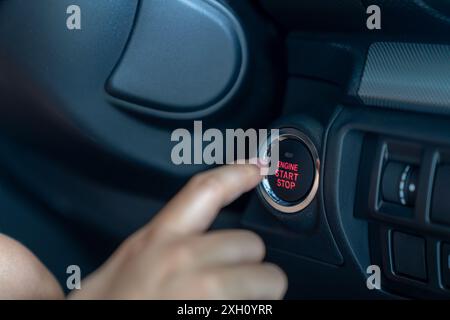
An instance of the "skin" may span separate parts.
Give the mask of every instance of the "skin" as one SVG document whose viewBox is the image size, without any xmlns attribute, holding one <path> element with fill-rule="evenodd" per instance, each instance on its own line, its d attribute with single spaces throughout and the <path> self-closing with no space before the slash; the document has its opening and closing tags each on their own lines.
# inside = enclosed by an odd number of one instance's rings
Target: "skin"
<svg viewBox="0 0 450 320">
<path fill-rule="evenodd" d="M 16 241 L 6 236 L 0 235 L 0 299 L 63 299 L 64 295 L 63 291 L 55 278 L 41 262 L 25 247 Z"/>
<path fill-rule="evenodd" d="M 231 230 L 206 232 L 221 209 L 244 193 L 254 188 L 261 181 L 260 168 L 254 165 L 228 165 L 196 175 L 188 183 L 161 211 L 153 220 L 128 238 L 100 268 L 82 281 L 81 290 L 74 290 L 68 299 L 279 299 L 284 296 L 287 286 L 287 279 L 283 271 L 275 265 L 263 262 L 265 247 L 263 241 L 253 232 L 242 230 Z M 0 298 L 46 298 L 51 299 L 64 298 L 62 291 L 54 278 L 32 253 L 15 241 L 5 237 L 0 237 Z"/>
</svg>

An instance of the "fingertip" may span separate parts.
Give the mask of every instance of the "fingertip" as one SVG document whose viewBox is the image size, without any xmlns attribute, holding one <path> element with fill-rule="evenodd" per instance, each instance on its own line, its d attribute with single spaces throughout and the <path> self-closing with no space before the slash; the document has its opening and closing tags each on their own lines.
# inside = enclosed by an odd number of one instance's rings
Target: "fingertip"
<svg viewBox="0 0 450 320">
<path fill-rule="evenodd" d="M 255 185 L 261 181 L 263 177 L 262 170 L 265 168 L 256 163 L 251 163 L 247 165 L 246 165 L 248 169 L 249 173 L 250 176 L 255 179 L 252 181 L 255 181 Z"/>
<path fill-rule="evenodd" d="M 250 159 L 237 161 L 229 163 L 224 167 L 244 168 L 249 175 L 254 177 L 258 179 L 258 180 L 262 178 L 264 170 L 267 168 L 268 164 L 266 164 L 265 160 L 261 158 L 252 158 Z"/>
<path fill-rule="evenodd" d="M 269 166 L 270 162 L 271 161 L 267 158 L 259 157 L 261 158 L 257 158 L 257 164 L 259 168 L 265 168 Z"/>
</svg>

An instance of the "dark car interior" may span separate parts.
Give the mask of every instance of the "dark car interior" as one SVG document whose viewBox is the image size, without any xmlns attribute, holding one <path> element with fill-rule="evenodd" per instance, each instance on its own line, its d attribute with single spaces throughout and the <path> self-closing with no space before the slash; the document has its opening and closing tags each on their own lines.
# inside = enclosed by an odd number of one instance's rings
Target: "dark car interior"
<svg viewBox="0 0 450 320">
<path fill-rule="evenodd" d="M 63 284 L 66 280 L 66 265 L 79 264 L 85 276 L 100 266 L 125 238 L 147 222 L 195 174 L 211 167 L 205 164 L 177 165 L 171 161 L 171 133 L 177 128 L 193 129 L 193 120 L 203 120 L 203 128 L 281 128 L 284 133 L 303 141 L 311 157 L 310 182 L 299 198 L 287 192 L 280 194 L 263 184 L 223 210 L 214 223 L 213 229 L 242 228 L 256 231 L 267 245 L 267 260 L 277 264 L 288 274 L 289 286 L 286 299 L 444 299 L 450 297 L 450 0 L 15 0 L 1 0 L 0 13 L 0 232 L 19 240 L 34 252 Z M 75 3 L 82 9 L 81 30 L 66 29 L 67 7 Z M 366 284 L 374 265 L 381 270 L 381 287 L 371 291 Z M 372 4 L 381 9 L 381 28 L 367 28 Z"/>
</svg>

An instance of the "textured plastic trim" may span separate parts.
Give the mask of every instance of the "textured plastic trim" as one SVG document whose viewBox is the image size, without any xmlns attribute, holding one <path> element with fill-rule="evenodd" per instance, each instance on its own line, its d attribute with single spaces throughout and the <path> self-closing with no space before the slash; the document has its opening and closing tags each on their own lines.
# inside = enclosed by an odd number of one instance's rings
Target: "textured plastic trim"
<svg viewBox="0 0 450 320">
<path fill-rule="evenodd" d="M 368 57 L 358 93 L 359 96 L 366 105 L 404 109 L 437 113 L 450 113 L 450 45 L 406 43 L 397 43 L 382 42 L 372 44 L 369 50 Z"/>
</svg>

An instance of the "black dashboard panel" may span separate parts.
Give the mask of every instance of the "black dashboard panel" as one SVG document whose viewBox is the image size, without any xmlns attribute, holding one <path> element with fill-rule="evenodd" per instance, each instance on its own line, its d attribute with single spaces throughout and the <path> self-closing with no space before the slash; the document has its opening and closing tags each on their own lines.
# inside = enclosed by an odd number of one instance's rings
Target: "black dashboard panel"
<svg viewBox="0 0 450 320">
<path fill-rule="evenodd" d="M 247 45 L 241 26 L 227 7 L 215 2 L 195 1 L 188 3 L 180 1 L 162 2 L 142 2 L 134 27 L 134 31 L 119 63 L 107 83 L 107 91 L 120 99 L 135 102 L 137 109 L 139 104 L 149 107 L 148 112 L 154 110 L 159 117 L 171 116 L 176 119 L 190 113 L 189 118 L 198 118 L 212 112 L 227 104 L 235 95 L 246 73 L 248 56 Z"/>
<path fill-rule="evenodd" d="M 281 25 L 288 30 L 297 30 L 343 32 L 366 32 L 367 8 L 372 5 L 377 5 L 382 9 L 383 29 L 378 35 L 394 35 L 398 37 L 403 37 L 405 33 L 417 36 L 424 34 L 431 35 L 436 34 L 439 29 L 443 32 L 450 29 L 450 12 L 447 0 L 398 0 L 394 1 L 386 0 L 348 0 L 342 1 L 320 0 L 291 1 L 287 0 L 262 0 L 263 8 Z"/>
<path fill-rule="evenodd" d="M 175 165 L 170 159 L 173 129 L 183 128 L 192 133 L 194 120 L 203 120 L 203 129 L 216 128 L 223 133 L 228 128 L 290 128 L 313 155 L 310 168 L 318 171 L 307 191 L 317 182 L 314 195 L 302 209 L 285 212 L 266 199 L 261 188 L 244 196 L 221 212 L 212 229 L 245 228 L 257 232 L 269 248 L 267 259 L 283 267 L 290 280 L 287 298 L 345 298 L 356 299 L 448 298 L 450 294 L 449 255 L 450 248 L 449 189 L 446 183 L 450 177 L 449 58 L 450 11 L 448 1 L 426 0 L 396 1 L 273 0 L 251 1 L 193 1 L 197 6 L 208 5 L 206 11 L 181 10 L 174 1 L 179 24 L 172 23 L 163 2 L 139 1 L 77 0 L 85 15 L 83 30 L 69 33 L 63 27 L 65 9 L 73 0 L 16 0 L 0 2 L 0 230 L 24 242 L 64 281 L 63 265 L 75 258 L 89 273 L 102 263 L 120 242 L 151 219 L 194 173 L 213 167 L 207 164 Z M 382 9 L 382 30 L 368 30 L 366 8 L 377 3 Z M 369 290 L 367 282 L 372 266 L 382 268 L 381 290 Z M 283 203 L 302 204 L 306 196 L 286 196 Z M 192 13 L 185 21 L 199 22 L 187 31 L 181 16 Z M 156 27 L 148 19 L 154 12 L 161 21 Z M 164 61 L 145 61 L 153 54 Z M 166 37 L 160 33 L 174 25 Z M 156 2 L 160 11 L 150 12 Z M 152 34 L 151 43 L 141 41 Z"/>
</svg>

